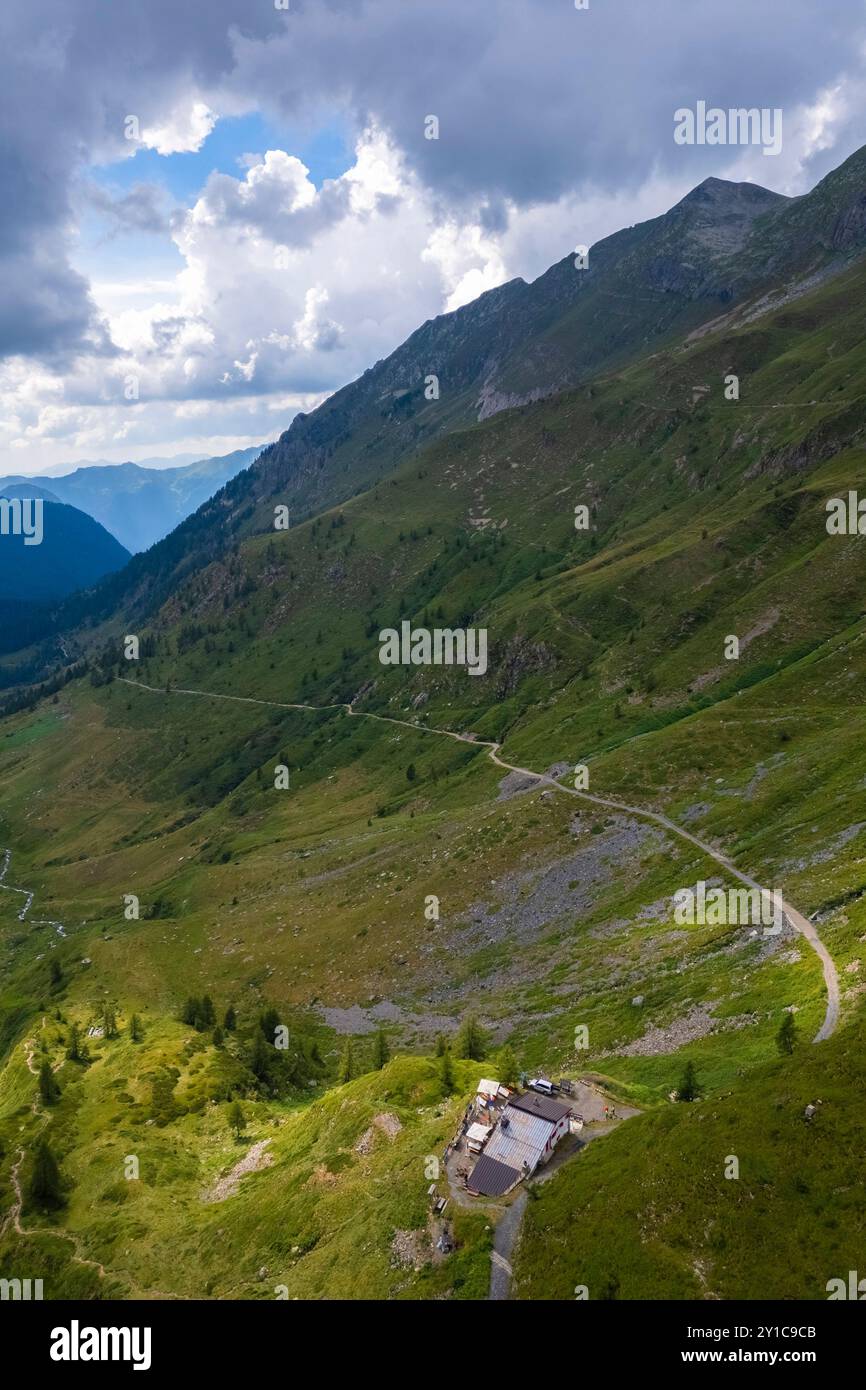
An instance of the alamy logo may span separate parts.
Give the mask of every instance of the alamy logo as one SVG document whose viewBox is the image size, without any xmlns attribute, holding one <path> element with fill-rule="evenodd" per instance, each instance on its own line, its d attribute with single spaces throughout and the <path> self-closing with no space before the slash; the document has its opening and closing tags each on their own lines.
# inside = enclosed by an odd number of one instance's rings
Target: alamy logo
<svg viewBox="0 0 866 1390">
<path fill-rule="evenodd" d="M 10 1300 L 15 1301 L 20 1301 L 43 1300 L 43 1279 L 32 1280 L 28 1278 L 23 1280 L 17 1278 L 11 1279 L 1 1278 L 0 1283 L 0 1301 Z"/>
<path fill-rule="evenodd" d="M 43 498 L 14 498 L 0 497 L 0 536 L 15 535 L 24 535 L 24 545 L 40 545 L 43 539 Z"/>
<path fill-rule="evenodd" d="M 828 1293 L 828 1301 L 843 1300 L 866 1301 L 866 1278 L 860 1280 L 857 1271 L 850 1270 L 848 1274 L 847 1286 L 845 1280 L 841 1278 L 834 1278 L 829 1280 L 825 1286 Z"/>
<path fill-rule="evenodd" d="M 484 675 L 487 669 L 487 629 L 413 629 L 409 621 L 403 620 L 399 634 L 396 629 L 382 629 L 379 634 L 380 649 L 379 658 L 382 665 L 447 665 L 466 666 L 470 675 Z"/>
<path fill-rule="evenodd" d="M 58 1326 L 51 1330 L 50 1358 L 55 1361 L 132 1361 L 134 1371 L 149 1369 L 151 1364 L 151 1327 L 81 1327 L 77 1319 L 73 1319 L 69 1327 Z"/>
<path fill-rule="evenodd" d="M 785 920 L 781 897 L 776 890 L 707 888 L 705 881 L 699 880 L 695 887 L 679 889 L 673 895 L 675 921 L 679 925 L 712 925 L 763 926 L 765 936 L 778 935 L 781 931 Z"/>
<path fill-rule="evenodd" d="M 847 499 L 841 498 L 832 498 L 827 501 L 825 507 L 827 514 L 826 529 L 829 535 L 866 535 L 866 500 L 859 500 L 857 491 L 848 491 Z"/>
<path fill-rule="evenodd" d="M 733 108 L 726 110 L 719 108 L 708 108 L 705 101 L 699 100 L 694 108 L 678 108 L 674 114 L 674 141 L 681 145 L 762 145 L 764 156 L 780 154 L 782 147 L 782 108 Z"/>
</svg>

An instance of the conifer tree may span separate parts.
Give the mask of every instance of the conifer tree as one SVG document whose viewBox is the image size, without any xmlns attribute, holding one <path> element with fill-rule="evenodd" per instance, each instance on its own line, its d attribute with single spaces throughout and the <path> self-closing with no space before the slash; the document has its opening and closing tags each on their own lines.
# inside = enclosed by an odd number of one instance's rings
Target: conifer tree
<svg viewBox="0 0 866 1390">
<path fill-rule="evenodd" d="M 442 1090 L 444 1095 L 451 1095 L 455 1089 L 455 1079 L 452 1059 L 450 1051 L 446 1048 L 441 1054 L 440 1063 L 440 1079 Z"/>
<path fill-rule="evenodd" d="M 501 1050 L 497 1058 L 498 1065 L 499 1079 L 501 1083 L 507 1086 L 513 1085 L 516 1081 L 518 1076 L 518 1065 L 514 1050 L 507 1044 Z"/>
<path fill-rule="evenodd" d="M 480 1061 L 485 1056 L 486 1042 L 485 1035 L 475 1017 L 471 1015 L 464 1020 L 455 1041 L 455 1052 L 458 1057 L 471 1060 Z"/>
<path fill-rule="evenodd" d="M 84 1054 L 80 1038 L 80 1031 L 77 1023 L 72 1023 L 70 1029 L 69 1040 L 66 1055 L 68 1060 L 76 1062 L 84 1060 Z"/>
<path fill-rule="evenodd" d="M 64 1203 L 60 1174 L 56 1160 L 50 1148 L 45 1140 L 40 1140 L 36 1147 L 33 1166 L 28 1191 L 30 1199 L 35 1205 L 47 1208 L 57 1208 Z"/>
<path fill-rule="evenodd" d="M 698 1098 L 700 1090 L 696 1077 L 694 1063 L 689 1061 L 686 1065 L 682 1080 L 678 1092 L 678 1100 L 683 1101 L 693 1101 Z"/>
<path fill-rule="evenodd" d="M 776 1036 L 778 1050 L 783 1055 L 790 1055 L 794 1050 L 797 1038 L 797 1031 L 793 1013 L 786 1011 Z"/>
<path fill-rule="evenodd" d="M 353 1053 L 353 1047 L 351 1039 L 347 1039 L 341 1059 L 337 1080 L 339 1085 L 346 1084 L 352 1079 L 354 1062 Z"/>
<path fill-rule="evenodd" d="M 61 1093 L 53 1073 L 50 1061 L 46 1059 L 41 1062 L 38 1078 L 39 1091 L 42 1100 L 45 1105 L 53 1104 L 59 1097 Z"/>
<path fill-rule="evenodd" d="M 379 1029 L 375 1035 L 373 1049 L 373 1066 L 375 1070 L 381 1070 L 385 1065 L 389 1059 L 390 1054 L 386 1036 L 383 1029 Z"/>
</svg>

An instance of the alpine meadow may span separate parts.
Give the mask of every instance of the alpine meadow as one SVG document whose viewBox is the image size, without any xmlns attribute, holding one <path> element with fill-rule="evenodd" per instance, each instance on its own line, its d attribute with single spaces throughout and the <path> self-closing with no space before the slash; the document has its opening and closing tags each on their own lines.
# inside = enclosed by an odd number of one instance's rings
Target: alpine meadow
<svg viewBox="0 0 866 1390">
<path fill-rule="evenodd" d="M 568 1326 L 623 1335 L 610 1307 L 646 1304 L 674 1361 L 711 1326 L 770 1357 L 809 1360 L 818 1304 L 866 1299 L 866 341 L 866 5 L 565 0 L 291 0 L 150 0 L 140 5 L 54 0 L 4 11 L 8 181 L 0 301 L 0 1034 L 0 1289 L 4 1300 L 60 1302 L 78 1322 L 51 1361 L 109 1359 L 99 1321 L 157 1328 L 155 1303 L 176 1303 L 215 1329 L 227 1306 L 255 1301 L 569 1302 Z"/>
</svg>

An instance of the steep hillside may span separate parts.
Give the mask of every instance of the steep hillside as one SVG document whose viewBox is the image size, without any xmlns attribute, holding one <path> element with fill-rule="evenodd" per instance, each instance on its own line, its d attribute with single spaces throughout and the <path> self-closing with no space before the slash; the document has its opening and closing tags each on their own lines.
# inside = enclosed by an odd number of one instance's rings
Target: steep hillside
<svg viewBox="0 0 866 1390">
<path fill-rule="evenodd" d="M 77 630 L 80 645 L 90 624 L 119 611 L 140 621 L 162 604 L 180 580 L 224 553 L 239 537 L 271 528 L 275 503 L 289 504 L 296 520 L 350 499 L 389 475 L 431 441 L 507 407 L 546 396 L 681 337 L 739 309 L 740 316 L 796 295 L 815 281 L 844 269 L 861 254 L 866 241 L 859 210 L 866 190 L 866 151 L 861 150 L 804 197 L 790 201 L 759 187 L 708 180 L 664 216 L 619 232 L 591 248 L 587 269 L 577 271 L 572 253 L 530 285 L 518 279 L 487 293 L 465 307 L 427 323 L 393 353 L 307 415 L 298 415 L 277 443 L 264 451 L 254 467 L 238 475 L 167 537 L 86 600 L 68 604 L 57 619 L 64 631 Z"/>
<path fill-rule="evenodd" d="M 827 1299 L 829 1281 L 860 1267 L 866 1224 L 859 1185 L 851 1182 L 854 1158 L 866 1140 L 866 1118 L 861 1100 L 864 1078 L 862 1017 L 856 1030 L 796 1057 L 767 1064 L 729 1093 L 689 1107 L 677 1106 L 632 1120 L 538 1190 L 539 1200 L 529 1204 L 515 1263 L 514 1297 L 532 1300 L 571 1300 L 582 1285 L 590 1298 L 653 1299 L 664 1297 L 732 1300 Z"/>
</svg>

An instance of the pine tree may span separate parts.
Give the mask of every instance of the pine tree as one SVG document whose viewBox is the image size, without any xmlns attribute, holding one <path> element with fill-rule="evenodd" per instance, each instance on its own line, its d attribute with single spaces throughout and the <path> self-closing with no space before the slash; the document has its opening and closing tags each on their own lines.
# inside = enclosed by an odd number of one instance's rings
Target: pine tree
<svg viewBox="0 0 866 1390">
<path fill-rule="evenodd" d="M 201 1001 L 201 1007 L 200 1014 L 202 1025 L 200 1031 L 204 1031 L 208 1028 L 213 1028 L 216 1023 L 216 1017 L 213 1002 L 209 995 L 204 995 Z"/>
<path fill-rule="evenodd" d="M 280 1026 L 279 1014 L 274 1007 L 269 1007 L 259 1015 L 259 1024 L 263 1037 L 273 1046 L 275 1042 L 276 1029 Z"/>
<path fill-rule="evenodd" d="M 384 1030 L 380 1029 L 375 1035 L 373 1049 L 373 1066 L 375 1070 L 381 1070 L 389 1060 L 390 1052 Z"/>
<path fill-rule="evenodd" d="M 234 1131 L 236 1138 L 240 1138 L 244 1131 L 246 1122 L 243 1109 L 239 1101 L 235 1100 L 230 1108 L 228 1119 L 229 1126 Z"/>
<path fill-rule="evenodd" d="M 58 1099 L 61 1093 L 53 1073 L 50 1061 L 46 1059 L 41 1064 L 38 1079 L 39 1090 L 42 1101 L 46 1105 L 50 1105 Z"/>
<path fill-rule="evenodd" d="M 441 1058 L 445 1053 L 447 1049 L 447 1043 L 444 1035 L 440 1033 L 436 1035 L 435 1054 L 437 1058 Z"/>
<path fill-rule="evenodd" d="M 196 1019 L 200 1016 L 201 1010 L 201 1001 L 194 997 L 190 997 L 185 1001 L 180 1014 L 180 1019 L 185 1025 L 196 1026 Z"/>
<path fill-rule="evenodd" d="M 787 1010 L 776 1035 L 777 1048 L 782 1055 L 790 1055 L 794 1050 L 797 1038 L 797 1031 L 793 1013 Z"/>
<path fill-rule="evenodd" d="M 83 1052 L 80 1037 L 80 1031 L 77 1023 L 72 1023 L 70 1030 L 69 1041 L 66 1054 L 67 1059 L 76 1062 L 83 1061 Z"/>
<path fill-rule="evenodd" d="M 485 1054 L 486 1042 L 485 1034 L 474 1016 L 469 1016 L 463 1023 L 458 1033 L 455 1043 L 455 1052 L 458 1057 L 476 1061 L 482 1060 Z"/>
<path fill-rule="evenodd" d="M 63 981 L 63 971 L 59 960 L 53 959 L 50 966 L 50 981 L 52 986 L 59 986 Z"/>
<path fill-rule="evenodd" d="M 46 1141 L 40 1139 L 35 1151 L 33 1168 L 28 1189 L 29 1198 L 36 1206 L 56 1208 L 63 1205 L 62 1185 L 57 1162 Z"/>
<path fill-rule="evenodd" d="M 107 1004 L 103 1006 L 103 1019 L 104 1033 L 106 1038 L 112 1039 L 118 1037 L 118 1031 L 116 1019 L 116 1014 L 113 1006 Z"/>
<path fill-rule="evenodd" d="M 678 1091 L 678 1100 L 690 1102 L 698 1098 L 700 1090 L 696 1077 L 694 1062 L 688 1061 Z"/>
<path fill-rule="evenodd" d="M 353 1048 L 351 1039 L 347 1039 L 341 1059 L 337 1080 L 338 1084 L 346 1084 L 352 1079 L 353 1069 Z"/>
<path fill-rule="evenodd" d="M 129 1026 L 129 1032 L 131 1040 L 135 1043 L 141 1042 L 143 1035 L 143 1029 L 138 1014 L 133 1014 L 130 1019 Z"/>
<path fill-rule="evenodd" d="M 442 1090 L 444 1095 L 450 1095 L 454 1092 L 456 1083 L 454 1073 L 453 1064 L 450 1052 L 447 1048 L 441 1053 L 440 1064 L 440 1079 Z"/>
<path fill-rule="evenodd" d="M 253 1042 L 253 1049 L 249 1064 L 251 1071 L 258 1081 L 264 1081 L 268 1078 L 272 1059 L 272 1054 L 261 1033 L 256 1031 Z"/>
<path fill-rule="evenodd" d="M 223 1023 L 224 1030 L 228 1032 L 235 1031 L 236 1027 L 237 1019 L 236 1011 L 232 1005 L 229 1005 L 226 1011 Z"/>
<path fill-rule="evenodd" d="M 508 1044 L 498 1053 L 498 1069 L 500 1082 L 507 1086 L 513 1085 L 516 1081 L 518 1076 L 518 1066 L 516 1057 L 512 1048 Z"/>
</svg>

